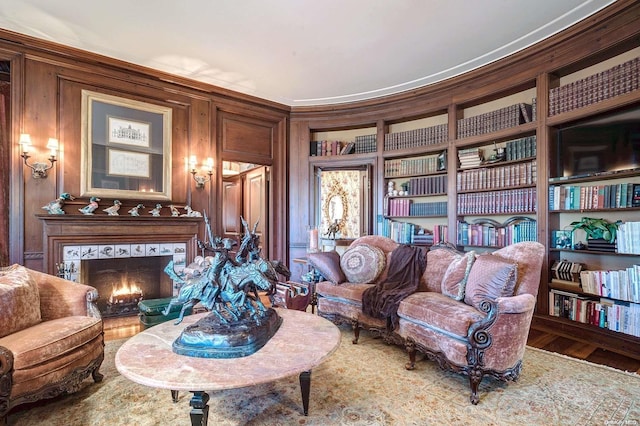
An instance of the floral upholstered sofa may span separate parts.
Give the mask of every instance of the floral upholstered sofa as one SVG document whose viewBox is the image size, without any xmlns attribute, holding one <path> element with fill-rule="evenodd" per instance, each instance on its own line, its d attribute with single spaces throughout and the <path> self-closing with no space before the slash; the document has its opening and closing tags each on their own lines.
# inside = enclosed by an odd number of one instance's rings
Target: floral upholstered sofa
<svg viewBox="0 0 640 426">
<path fill-rule="evenodd" d="M 366 315 L 363 311 L 363 293 L 369 288 L 384 283 L 398 245 L 393 240 L 379 236 L 365 236 L 355 240 L 342 255 L 332 252 L 309 254 L 309 261 L 326 279 L 316 285 L 319 314 L 337 323 L 346 322 L 352 325 L 355 332 L 354 343 L 358 342 L 360 328 L 380 334 L 390 342 L 405 345 L 409 354 L 408 370 L 414 368 L 416 352 L 421 352 L 444 368 L 468 376 L 470 381 L 472 404 L 478 404 L 478 386 L 486 374 L 505 381 L 517 379 L 520 373 L 528 334 L 535 306 L 544 254 L 544 246 L 536 242 L 520 242 L 489 253 L 461 252 L 448 245 L 433 246 L 425 255 L 426 264 L 417 290 L 403 299 L 397 309 L 398 322 L 394 324 L 389 318 Z"/>
<path fill-rule="evenodd" d="M 99 369 L 104 357 L 103 323 L 96 305 L 98 294 L 95 288 L 29 269 L 19 265 L 13 265 L 5 268 L 0 268 L 0 424 L 4 424 L 9 410 L 14 406 L 77 391 L 81 382 L 90 375 L 98 383 L 102 378 Z"/>
</svg>

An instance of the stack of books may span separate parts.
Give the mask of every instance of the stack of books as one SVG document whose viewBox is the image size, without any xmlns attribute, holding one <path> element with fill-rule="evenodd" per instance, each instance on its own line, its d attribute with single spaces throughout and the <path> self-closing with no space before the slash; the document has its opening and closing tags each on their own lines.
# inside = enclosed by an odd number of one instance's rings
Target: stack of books
<svg viewBox="0 0 640 426">
<path fill-rule="evenodd" d="M 458 155 L 461 169 L 466 169 L 470 168 L 479 167 L 482 163 L 483 159 L 482 150 L 476 147 L 477 148 L 470 148 L 462 149 L 458 151 Z"/>
</svg>

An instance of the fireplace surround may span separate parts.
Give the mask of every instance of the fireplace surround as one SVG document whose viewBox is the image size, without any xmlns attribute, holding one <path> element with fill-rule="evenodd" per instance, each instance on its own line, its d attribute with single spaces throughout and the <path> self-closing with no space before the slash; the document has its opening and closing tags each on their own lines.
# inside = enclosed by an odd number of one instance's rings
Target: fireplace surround
<svg viewBox="0 0 640 426">
<path fill-rule="evenodd" d="M 148 217 L 64 215 L 38 215 L 43 224 L 44 265 L 48 274 L 61 275 L 68 280 L 94 286 L 99 292 L 98 305 L 104 317 L 137 314 L 137 301 L 147 299 L 176 296 L 180 287 L 163 272 L 165 266 L 172 260 L 177 273 L 195 256 L 198 230 L 203 219 L 195 217 Z"/>
</svg>

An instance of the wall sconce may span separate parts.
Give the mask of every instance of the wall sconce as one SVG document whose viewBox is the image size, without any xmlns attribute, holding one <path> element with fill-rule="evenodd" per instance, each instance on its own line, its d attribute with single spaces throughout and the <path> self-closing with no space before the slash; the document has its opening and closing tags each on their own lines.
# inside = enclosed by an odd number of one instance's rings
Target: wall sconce
<svg viewBox="0 0 640 426">
<path fill-rule="evenodd" d="M 201 167 L 201 170 L 207 174 L 205 175 L 198 175 L 196 167 L 197 165 L 197 159 L 195 155 L 191 155 L 189 161 L 191 171 L 190 173 L 192 174 L 194 179 L 196 182 L 196 188 L 204 188 L 205 183 L 210 181 L 213 173 L 213 160 L 211 157 L 207 158 Z"/>
<path fill-rule="evenodd" d="M 21 156 L 24 160 L 25 165 L 32 169 L 32 177 L 38 179 L 47 177 L 47 170 L 51 169 L 56 161 L 57 151 L 59 146 L 58 144 L 58 140 L 54 138 L 49 138 L 48 142 L 46 147 L 50 150 L 49 163 L 36 162 L 29 164 L 27 160 L 30 158 L 29 151 L 31 150 L 32 144 L 31 139 L 29 134 L 20 134 L 19 144 L 21 145 Z"/>
</svg>

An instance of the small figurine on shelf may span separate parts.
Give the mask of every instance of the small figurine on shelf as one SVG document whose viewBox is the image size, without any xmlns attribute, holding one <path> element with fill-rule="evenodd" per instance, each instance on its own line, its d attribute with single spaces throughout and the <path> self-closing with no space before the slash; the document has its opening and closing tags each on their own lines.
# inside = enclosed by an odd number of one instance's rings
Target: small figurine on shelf
<svg viewBox="0 0 640 426">
<path fill-rule="evenodd" d="M 144 205 L 142 204 L 138 204 L 127 211 L 132 216 L 140 216 L 140 209 L 144 208 Z"/>
<path fill-rule="evenodd" d="M 74 200 L 75 198 L 71 194 L 64 192 L 55 200 L 50 202 L 46 205 L 41 208 L 47 210 L 49 214 L 55 215 L 59 215 L 66 214 L 62 208 L 66 200 Z"/>
<path fill-rule="evenodd" d="M 335 240 L 340 230 L 340 226 L 337 220 L 336 221 L 328 226 L 327 231 L 325 234 L 328 238 L 333 239 Z"/>
<path fill-rule="evenodd" d="M 119 211 L 121 204 L 122 203 L 118 200 L 114 200 L 113 205 L 103 210 L 105 212 L 109 215 L 119 215 L 118 211 Z"/>
<path fill-rule="evenodd" d="M 90 198 L 90 200 L 89 204 L 82 208 L 78 209 L 82 214 L 87 215 L 93 215 L 95 210 L 99 207 L 98 203 L 100 200 L 100 198 L 94 196 Z"/>
<path fill-rule="evenodd" d="M 152 216 L 157 217 L 161 216 L 161 213 L 162 205 L 158 203 L 159 204 L 156 204 L 154 209 L 150 210 L 149 212 Z"/>
<path fill-rule="evenodd" d="M 169 209 L 170 207 L 171 215 L 172 217 L 176 217 L 180 216 L 180 214 L 178 208 L 174 205 L 168 205 Z"/>
<path fill-rule="evenodd" d="M 188 205 L 184 207 L 184 211 L 185 209 L 187 213 L 180 215 L 183 217 L 202 217 L 202 214 L 199 212 L 194 210 L 189 206 Z"/>
</svg>

